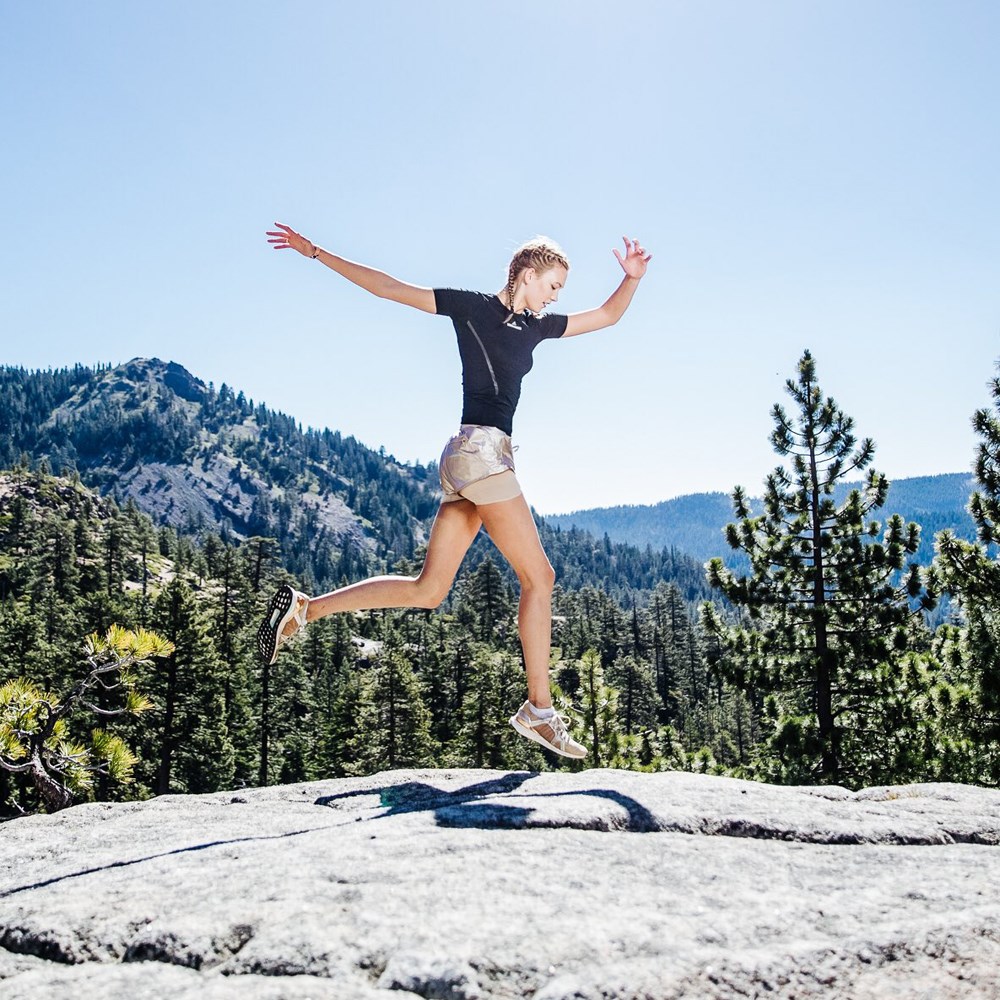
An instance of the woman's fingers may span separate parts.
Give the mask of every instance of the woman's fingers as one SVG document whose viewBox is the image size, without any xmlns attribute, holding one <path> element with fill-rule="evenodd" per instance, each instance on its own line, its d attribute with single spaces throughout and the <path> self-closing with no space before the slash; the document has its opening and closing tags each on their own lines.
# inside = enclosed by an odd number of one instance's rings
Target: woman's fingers
<svg viewBox="0 0 1000 1000">
<path fill-rule="evenodd" d="M 303 254 L 307 245 L 311 245 L 308 240 L 289 226 L 276 221 L 274 225 L 281 231 L 267 231 L 268 241 L 274 249 L 294 249 Z"/>
<path fill-rule="evenodd" d="M 652 255 L 641 244 L 637 239 L 631 239 L 623 237 L 628 253 L 640 256 L 647 262 L 651 259 Z"/>
</svg>

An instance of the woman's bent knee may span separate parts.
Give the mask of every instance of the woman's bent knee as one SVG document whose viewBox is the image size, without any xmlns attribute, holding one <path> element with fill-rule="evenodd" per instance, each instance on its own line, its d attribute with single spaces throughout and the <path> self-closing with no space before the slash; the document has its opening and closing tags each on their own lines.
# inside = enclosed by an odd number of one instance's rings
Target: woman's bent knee
<svg viewBox="0 0 1000 1000">
<path fill-rule="evenodd" d="M 414 580 L 414 588 L 415 606 L 426 609 L 435 609 L 443 602 L 450 588 L 450 581 L 444 583 L 436 580 L 419 577 Z"/>
</svg>

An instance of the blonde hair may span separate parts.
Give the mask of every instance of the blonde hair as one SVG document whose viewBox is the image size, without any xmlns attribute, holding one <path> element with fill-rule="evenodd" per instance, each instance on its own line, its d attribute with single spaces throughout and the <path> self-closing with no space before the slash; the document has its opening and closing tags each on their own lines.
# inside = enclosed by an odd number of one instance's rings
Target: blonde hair
<svg viewBox="0 0 1000 1000">
<path fill-rule="evenodd" d="M 570 265 L 564 251 L 555 241 L 543 236 L 538 236 L 521 245 L 515 252 L 509 264 L 506 290 L 508 297 L 509 320 L 514 315 L 513 308 L 516 280 L 524 270 L 531 268 L 540 273 L 559 265 L 568 271 Z"/>
</svg>

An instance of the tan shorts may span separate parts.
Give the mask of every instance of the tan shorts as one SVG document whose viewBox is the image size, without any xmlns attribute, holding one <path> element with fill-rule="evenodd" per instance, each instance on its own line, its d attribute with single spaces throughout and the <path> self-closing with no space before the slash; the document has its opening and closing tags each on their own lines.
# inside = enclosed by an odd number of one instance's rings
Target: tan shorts
<svg viewBox="0 0 1000 1000">
<path fill-rule="evenodd" d="M 478 505 L 499 502 L 515 498 L 522 493 L 514 472 L 513 449 L 510 437 L 498 428 L 481 425 L 464 424 L 457 435 L 450 439 L 441 455 L 439 470 L 442 492 L 442 502 L 466 499 Z"/>
</svg>

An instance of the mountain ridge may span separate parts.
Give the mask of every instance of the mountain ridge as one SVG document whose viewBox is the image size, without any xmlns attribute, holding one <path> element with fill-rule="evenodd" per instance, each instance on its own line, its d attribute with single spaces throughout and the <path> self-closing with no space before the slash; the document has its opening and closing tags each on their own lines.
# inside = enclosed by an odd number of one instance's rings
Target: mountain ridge
<svg viewBox="0 0 1000 1000">
<path fill-rule="evenodd" d="M 734 558 L 724 539 L 725 525 L 735 520 L 730 495 L 722 492 L 690 493 L 651 505 L 621 505 L 593 508 L 563 514 L 545 515 L 548 523 L 563 530 L 575 528 L 601 536 L 606 535 L 613 541 L 677 548 L 697 559 L 706 560 L 714 556 Z M 886 503 L 875 516 L 883 522 L 894 513 L 899 513 L 905 521 L 916 521 L 922 527 L 921 546 L 916 560 L 927 563 L 933 555 L 933 538 L 940 530 L 951 529 L 961 538 L 975 538 L 975 526 L 966 509 L 970 493 L 976 488 L 975 476 L 970 472 L 904 478 L 891 482 Z M 856 482 L 843 484 L 834 492 L 837 502 L 843 502 L 850 490 L 861 485 Z M 752 510 L 760 510 L 761 500 L 757 497 L 749 500 Z"/>
<path fill-rule="evenodd" d="M 282 563 L 306 588 L 331 587 L 418 560 L 440 500 L 435 464 L 407 464 L 329 429 L 315 430 L 228 387 L 206 384 L 177 363 L 136 357 L 123 365 L 28 372 L 17 368 L 0 368 L 0 467 L 30 464 L 52 472 L 76 472 L 84 483 L 124 504 L 131 500 L 157 520 L 189 535 L 213 529 L 230 538 L 269 537 L 276 539 Z M 705 595 L 704 577 L 698 562 L 675 552 L 631 551 L 632 546 L 606 546 L 585 534 L 557 532 L 538 521 L 544 545 L 566 588 L 592 584 L 613 591 L 653 589 L 659 579 L 677 579 L 690 600 Z M 478 539 L 469 554 L 474 565 L 489 551 L 489 543 Z"/>
</svg>

